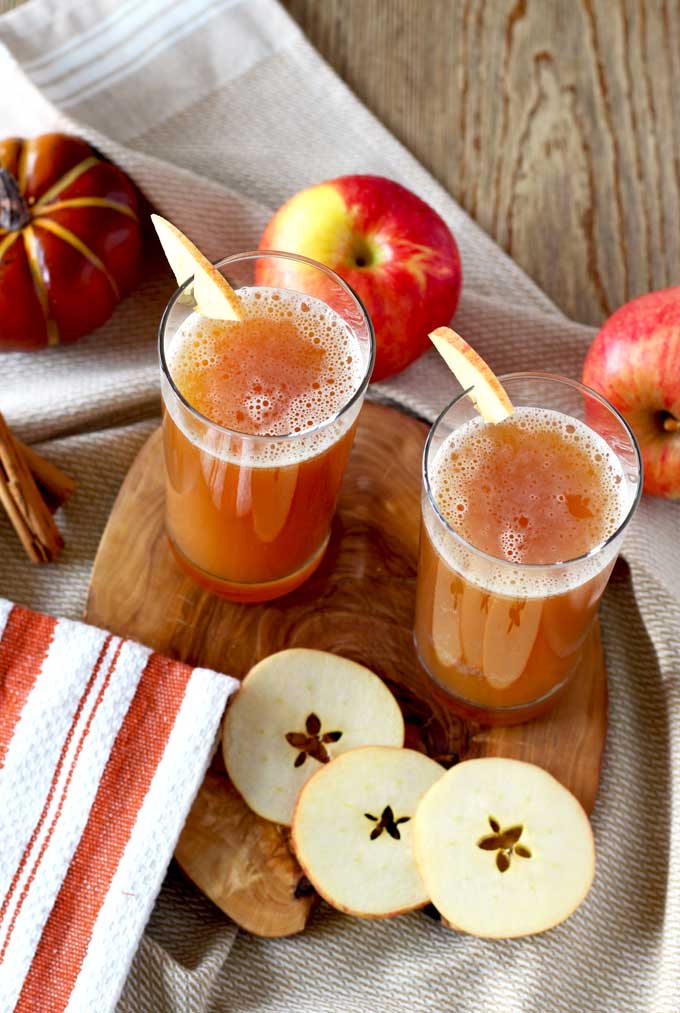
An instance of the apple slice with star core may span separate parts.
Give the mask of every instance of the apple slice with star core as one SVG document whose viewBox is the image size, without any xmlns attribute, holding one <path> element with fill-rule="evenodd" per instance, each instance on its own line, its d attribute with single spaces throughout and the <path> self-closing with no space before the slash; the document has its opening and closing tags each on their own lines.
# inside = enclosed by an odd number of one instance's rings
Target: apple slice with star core
<svg viewBox="0 0 680 1013">
<path fill-rule="evenodd" d="M 510 938 L 539 933 L 562 922 L 573 913 L 588 894 L 596 867 L 593 835 L 587 815 L 575 797 L 544 769 L 526 762 L 499 758 L 482 758 L 462 762 L 452 768 L 427 791 L 415 813 L 413 830 L 416 861 L 429 896 L 449 927 L 481 937 Z"/>
<path fill-rule="evenodd" d="M 296 856 L 305 874 L 321 896 L 334 907 L 346 913 L 366 918 L 386 918 L 426 905 L 429 898 L 417 868 L 412 847 L 412 822 L 418 803 L 425 793 L 445 772 L 443 767 L 420 752 L 388 747 L 370 746 L 346 752 L 318 771 L 302 790 L 295 811 L 292 829 L 292 841 Z"/>
<path fill-rule="evenodd" d="M 512 414 L 513 406 L 506 392 L 489 366 L 465 340 L 449 327 L 440 327 L 429 333 L 430 340 L 464 389 L 469 391 L 469 396 L 482 417 L 487 423 L 499 423 Z"/>
<path fill-rule="evenodd" d="M 244 311 L 240 300 L 223 275 L 177 227 L 159 215 L 152 214 L 151 218 L 157 233 L 166 257 L 180 287 L 193 275 L 193 293 L 197 312 L 208 319 L 221 320 L 243 320 Z"/>
<path fill-rule="evenodd" d="M 370 745 L 402 746 L 404 739 L 404 721 L 396 700 L 380 678 L 361 665 L 331 653 L 303 648 L 294 648 L 273 654 L 253 667 L 227 710 L 223 728 L 223 752 L 226 769 L 234 785 L 251 809 L 266 819 L 286 825 L 291 823 L 294 807 L 301 789 L 314 774 L 338 755 L 356 747 Z"/>
</svg>

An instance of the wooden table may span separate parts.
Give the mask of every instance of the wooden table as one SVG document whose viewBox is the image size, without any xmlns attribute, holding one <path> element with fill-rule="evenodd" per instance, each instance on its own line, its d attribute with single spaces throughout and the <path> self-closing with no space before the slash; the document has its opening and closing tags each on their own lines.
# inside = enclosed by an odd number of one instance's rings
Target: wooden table
<svg viewBox="0 0 680 1013">
<path fill-rule="evenodd" d="M 680 283 L 680 6 L 676 0 L 283 0 L 316 47 L 376 115 L 414 152 L 451 193 L 571 317 L 597 324 L 626 299 L 652 289 Z M 22 0 L 0 0 L 0 12 L 17 5 Z"/>
</svg>

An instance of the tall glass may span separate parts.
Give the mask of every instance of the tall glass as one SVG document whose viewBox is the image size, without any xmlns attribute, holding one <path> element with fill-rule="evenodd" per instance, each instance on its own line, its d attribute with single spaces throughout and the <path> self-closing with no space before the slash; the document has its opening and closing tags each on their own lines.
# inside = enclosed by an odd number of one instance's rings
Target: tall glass
<svg viewBox="0 0 680 1013">
<path fill-rule="evenodd" d="M 307 258 L 279 252 L 249 252 L 221 260 L 217 266 L 236 291 L 257 286 L 261 279 L 277 279 L 276 288 L 321 299 L 338 315 L 354 337 L 360 350 L 362 369 L 359 384 L 341 407 L 311 429 L 275 436 L 253 435 L 223 427 L 210 420 L 185 399 L 174 381 L 170 365 L 172 344 L 193 308 L 192 279 L 175 293 L 163 314 L 159 337 L 166 488 L 166 528 L 177 561 L 197 582 L 217 594 L 241 603 L 270 600 L 294 589 L 305 581 L 319 564 L 329 540 L 332 517 L 375 356 L 375 343 L 371 322 L 361 302 L 348 285 L 331 270 Z"/>
<path fill-rule="evenodd" d="M 628 524 L 639 501 L 642 485 L 641 457 L 637 443 L 626 421 L 605 399 L 577 382 L 548 374 L 516 373 L 500 379 L 514 405 L 554 410 L 583 423 L 604 440 L 620 465 L 622 480 L 618 526 L 607 539 L 576 558 L 538 564 L 512 562 L 481 551 L 463 537 L 447 522 L 433 491 L 435 463 L 440 448 L 453 432 L 479 416 L 468 394 L 461 394 L 443 410 L 428 436 L 423 459 L 422 523 L 414 638 L 421 661 L 431 677 L 458 710 L 487 724 L 511 724 L 527 720 L 543 712 L 552 704 L 578 666 L 602 596 Z M 522 486 L 528 476 L 513 473 L 503 479 Z"/>
</svg>

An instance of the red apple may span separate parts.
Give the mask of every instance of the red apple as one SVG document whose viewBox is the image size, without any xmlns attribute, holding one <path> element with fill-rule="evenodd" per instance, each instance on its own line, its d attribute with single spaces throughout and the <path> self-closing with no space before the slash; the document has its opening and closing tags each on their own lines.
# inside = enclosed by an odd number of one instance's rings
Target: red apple
<svg viewBox="0 0 680 1013">
<path fill-rule="evenodd" d="M 673 499 L 680 497 L 680 286 L 650 293 L 633 300 L 616 311 L 604 325 L 591 345 L 584 364 L 583 382 L 603 394 L 625 417 L 637 437 L 642 453 L 644 469 L 644 492 Z"/>
<path fill-rule="evenodd" d="M 280 250 L 302 254 L 331 267 L 355 290 L 369 313 L 376 333 L 377 353 L 372 380 L 384 379 L 403 369 L 429 348 L 428 332 L 450 321 L 458 302 L 462 278 L 460 257 L 456 243 L 446 223 L 431 207 L 403 186 L 386 178 L 369 175 L 352 175 L 330 180 L 300 192 L 281 207 L 268 224 L 260 243 L 260 249 Z M 256 283 L 266 285 L 293 285 L 299 268 L 294 264 L 287 268 L 271 261 L 259 265 Z"/>
</svg>

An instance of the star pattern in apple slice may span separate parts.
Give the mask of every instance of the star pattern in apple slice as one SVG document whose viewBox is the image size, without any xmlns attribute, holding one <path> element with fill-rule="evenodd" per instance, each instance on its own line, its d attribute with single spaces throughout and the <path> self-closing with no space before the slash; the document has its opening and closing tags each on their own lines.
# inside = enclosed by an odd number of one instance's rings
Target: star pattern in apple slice
<svg viewBox="0 0 680 1013">
<path fill-rule="evenodd" d="M 410 821 L 411 816 L 403 816 L 395 819 L 391 805 L 387 805 L 379 818 L 373 814 L 367 813 L 364 814 L 367 819 L 377 824 L 370 832 L 370 840 L 376 840 L 385 830 L 394 840 L 401 840 L 401 834 L 399 830 L 399 825 Z"/>
<path fill-rule="evenodd" d="M 496 866 L 501 873 L 506 872 L 510 867 L 511 857 L 515 855 L 521 858 L 531 858 L 531 851 L 524 845 L 519 843 L 524 828 L 520 825 L 511 827 L 501 830 L 500 824 L 493 817 L 489 817 L 489 822 L 492 832 L 478 841 L 478 847 L 483 850 L 496 852 Z"/>
<path fill-rule="evenodd" d="M 305 723 L 305 733 L 295 732 L 286 733 L 286 740 L 294 749 L 299 750 L 294 762 L 296 768 L 302 766 L 309 755 L 321 763 L 327 763 L 331 760 L 325 745 L 338 742 L 342 736 L 342 731 L 338 730 L 322 733 L 320 720 L 316 714 L 310 712 Z"/>
</svg>

